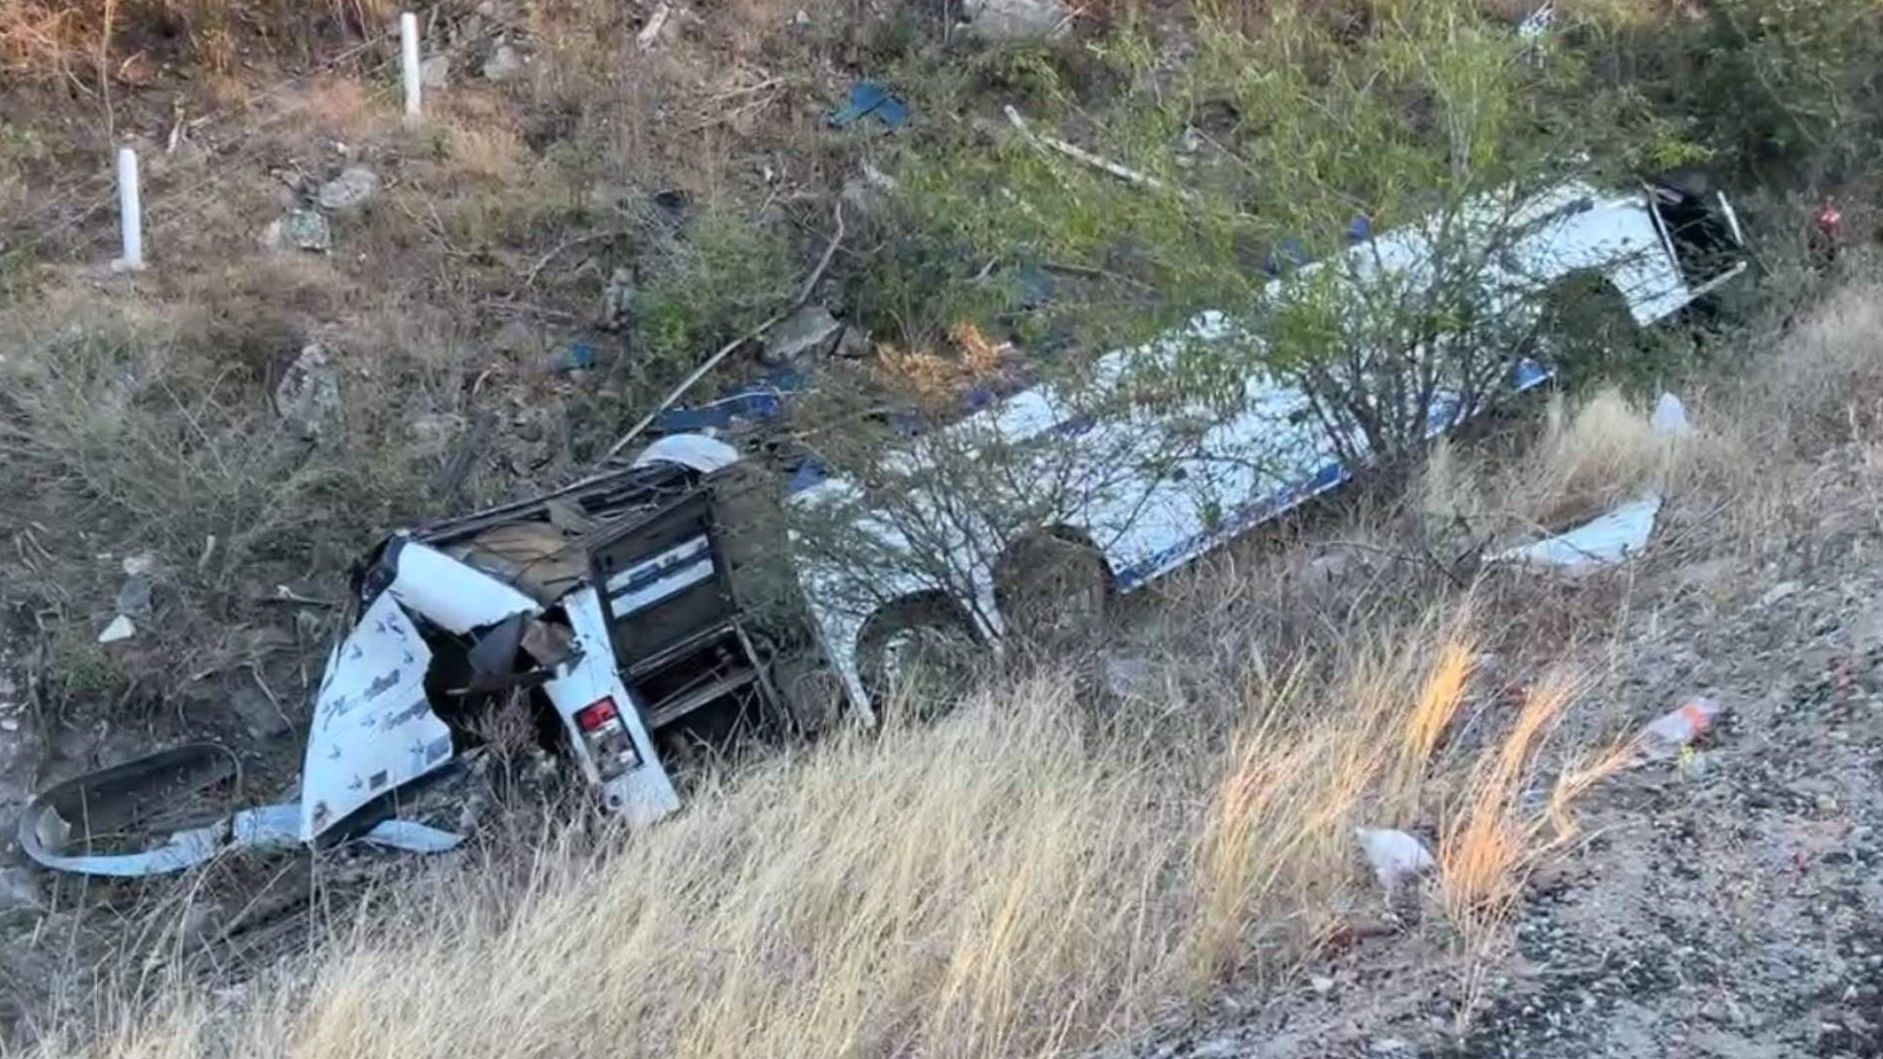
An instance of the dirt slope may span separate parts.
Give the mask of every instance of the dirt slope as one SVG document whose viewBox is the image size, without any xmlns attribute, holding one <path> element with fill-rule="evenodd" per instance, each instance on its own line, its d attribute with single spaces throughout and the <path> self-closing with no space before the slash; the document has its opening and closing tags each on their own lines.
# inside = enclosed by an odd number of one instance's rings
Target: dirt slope
<svg viewBox="0 0 1883 1059">
<path fill-rule="evenodd" d="M 1662 556 L 1646 563 L 1616 641 L 1590 653 L 1611 668 L 1601 691 L 1604 707 L 1646 720 L 1694 693 L 1714 697 L 1725 711 L 1704 744 L 1680 761 L 1640 765 L 1608 781 L 1581 812 L 1590 838 L 1579 851 L 1537 877 L 1517 917 L 1511 950 L 1478 972 L 1419 924 L 1398 937 L 1366 940 L 1307 971 L 1299 987 L 1239 1013 L 1231 999 L 1213 1019 L 1171 1031 L 1129 1054 L 1165 1058 L 1460 1054 L 1474 1057 L 1715 1056 L 1730 1059 L 1770 1056 L 1853 1057 L 1883 1055 L 1883 838 L 1883 543 L 1867 460 L 1846 450 L 1819 471 L 1809 490 L 1816 523 L 1776 550 L 1787 558 L 1759 569 L 1735 555 Z M 1707 516 L 1688 510 L 1673 517 L 1701 524 Z"/>
</svg>

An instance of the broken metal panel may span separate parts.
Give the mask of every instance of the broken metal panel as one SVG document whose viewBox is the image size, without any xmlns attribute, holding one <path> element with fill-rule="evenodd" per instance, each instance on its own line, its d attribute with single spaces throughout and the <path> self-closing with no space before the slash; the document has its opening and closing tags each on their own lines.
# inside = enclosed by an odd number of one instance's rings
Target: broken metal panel
<svg viewBox="0 0 1883 1059">
<path fill-rule="evenodd" d="M 243 810 L 233 815 L 231 830 L 231 845 L 242 848 L 268 848 L 295 844 L 299 838 L 301 807 L 299 803 L 280 803 Z"/>
<path fill-rule="evenodd" d="M 300 807 L 275 804 L 242 810 L 206 825 L 174 831 L 145 849 L 113 853 L 109 848 L 140 828 L 142 820 L 178 811 L 192 798 L 238 776 L 236 760 L 226 748 L 207 742 L 170 748 L 119 765 L 78 776 L 43 791 L 33 799 L 19 821 L 18 841 L 31 859 L 48 868 L 95 876 L 130 878 L 178 872 L 203 863 L 229 847 L 256 848 L 294 844 Z"/>
<path fill-rule="evenodd" d="M 1654 527 L 1656 517 L 1662 505 L 1662 496 L 1656 492 L 1650 492 L 1597 518 L 1558 535 L 1489 556 L 1489 562 L 1511 562 L 1578 570 L 1614 563 L 1638 554 L 1645 549 Z"/>
<path fill-rule="evenodd" d="M 387 590 L 403 607 L 453 633 L 463 634 L 480 627 L 494 624 L 520 612 L 536 613 L 541 607 L 526 594 L 492 576 L 414 539 L 394 542 L 396 575 Z"/>
<path fill-rule="evenodd" d="M 425 694 L 424 678 L 432 656 L 410 617 L 403 611 L 391 592 L 378 595 L 331 658 L 316 702 L 304 763 L 300 838 L 308 842 L 383 793 L 441 768 L 452 756 L 451 732 L 432 710 Z M 460 616 L 474 612 L 478 602 L 452 612 Z M 443 556 L 436 556 L 459 572 L 465 568 Z M 406 574 L 409 568 L 401 562 L 401 580 Z"/>
<path fill-rule="evenodd" d="M 648 445 L 632 462 L 633 469 L 664 462 L 682 465 L 704 474 L 709 474 L 735 464 L 740 459 L 737 450 L 725 442 L 700 434 L 673 434 L 661 438 Z"/>
<path fill-rule="evenodd" d="M 609 576 L 605 585 L 611 607 L 617 615 L 627 614 L 643 609 L 714 576 L 712 543 L 705 533 L 679 543 L 641 563 Z"/>
<path fill-rule="evenodd" d="M 382 847 L 415 853 L 428 854 L 448 852 L 462 843 L 463 836 L 413 821 L 390 819 L 380 822 L 360 837 L 362 841 Z"/>
<path fill-rule="evenodd" d="M 71 779 L 43 791 L 31 801 L 18 822 L 18 841 L 31 859 L 50 868 L 102 876 L 131 877 L 177 871 L 208 859 L 220 845 L 227 824 L 178 831 L 154 848 L 129 852 L 109 852 L 110 845 L 156 808 L 178 804 L 236 776 L 238 765 L 229 751 L 213 744 L 199 743 L 177 747 Z"/>
<path fill-rule="evenodd" d="M 594 586 L 585 586 L 564 600 L 579 655 L 571 665 L 543 688 L 567 730 L 570 748 L 589 781 L 601 786 L 605 808 L 619 813 L 636 828 L 659 820 L 677 810 L 680 802 L 669 775 L 661 764 L 636 703 L 618 673 L 600 596 Z M 619 775 L 605 779 L 592 756 L 587 752 L 576 714 L 605 699 L 613 700 L 639 762 Z"/>
</svg>

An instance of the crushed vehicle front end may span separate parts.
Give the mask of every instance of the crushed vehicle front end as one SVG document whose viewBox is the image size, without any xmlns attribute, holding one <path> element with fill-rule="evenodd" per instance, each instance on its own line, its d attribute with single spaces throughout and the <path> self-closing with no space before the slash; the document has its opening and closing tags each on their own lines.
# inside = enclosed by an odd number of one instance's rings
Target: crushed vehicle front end
<svg viewBox="0 0 1883 1059">
<path fill-rule="evenodd" d="M 567 755 L 604 809 L 638 827 L 676 811 L 680 798 L 656 744 L 664 732 L 683 745 L 704 726 L 724 734 L 755 716 L 764 724 L 797 719 L 776 692 L 774 672 L 784 660 L 796 663 L 811 638 L 799 608 L 755 604 L 753 567 L 785 553 L 762 535 L 736 540 L 722 530 L 721 517 L 739 518 L 769 483 L 752 475 L 729 445 L 700 436 L 669 436 L 653 443 L 637 458 L 550 493 L 392 534 L 366 554 L 351 577 L 348 632 L 331 651 L 314 699 L 297 802 L 229 810 L 213 823 L 163 836 L 138 824 L 152 804 L 231 787 L 238 772 L 233 754 L 211 744 L 177 748 L 79 777 L 40 793 L 20 822 L 21 844 L 43 866 L 95 875 L 147 875 L 182 870 L 231 848 L 363 841 L 422 853 L 448 849 L 460 837 L 405 818 L 421 792 L 481 743 L 496 712 L 522 717 L 537 746 Z"/>
</svg>

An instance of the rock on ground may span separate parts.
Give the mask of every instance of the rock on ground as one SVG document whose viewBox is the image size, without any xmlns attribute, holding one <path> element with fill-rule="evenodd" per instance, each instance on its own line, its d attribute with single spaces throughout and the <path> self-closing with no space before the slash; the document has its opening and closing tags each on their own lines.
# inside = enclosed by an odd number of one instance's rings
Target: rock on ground
<svg viewBox="0 0 1883 1059">
<path fill-rule="evenodd" d="M 341 402 L 338 373 L 327 352 L 319 343 L 308 343 L 289 367 L 275 390 L 276 409 L 283 419 L 305 437 L 317 438 L 330 433 L 338 426 L 341 416 Z"/>
<path fill-rule="evenodd" d="M 1071 11 L 1058 0 L 966 0 L 961 8 L 968 32 L 987 41 L 1009 42 L 1053 39 L 1064 35 L 1069 29 Z"/>
<path fill-rule="evenodd" d="M 484 79 L 496 82 L 501 82 L 513 79 L 524 72 L 526 64 L 524 58 L 517 48 L 507 43 L 500 43 L 481 67 Z"/>
<path fill-rule="evenodd" d="M 322 208 L 335 211 L 349 209 L 362 205 L 376 195 L 380 187 L 380 179 L 376 173 L 364 167 L 355 166 L 345 169 L 338 177 L 323 184 L 318 193 L 318 201 Z"/>
<path fill-rule="evenodd" d="M 827 350 L 832 345 L 843 325 L 821 304 L 811 304 L 802 308 L 773 328 L 766 338 L 760 360 L 770 366 L 785 366 L 797 364 Z"/>
<path fill-rule="evenodd" d="M 295 249 L 312 252 L 328 252 L 332 246 L 331 228 L 325 215 L 314 209 L 293 209 L 269 224 L 260 238 L 265 247 L 278 250 Z"/>
</svg>

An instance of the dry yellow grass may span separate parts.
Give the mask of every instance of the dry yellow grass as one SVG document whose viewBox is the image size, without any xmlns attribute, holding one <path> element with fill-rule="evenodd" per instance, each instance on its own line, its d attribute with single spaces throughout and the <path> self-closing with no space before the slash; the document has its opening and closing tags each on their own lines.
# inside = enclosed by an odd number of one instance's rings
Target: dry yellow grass
<svg viewBox="0 0 1883 1059">
<path fill-rule="evenodd" d="M 1652 428 L 1652 403 L 1629 401 L 1614 389 L 1605 389 L 1572 403 L 1555 394 L 1545 409 L 1542 428 L 1535 442 L 1520 457 L 1495 463 L 1460 452 L 1456 446 L 1442 439 L 1435 447 L 1415 487 L 1417 510 L 1428 535 L 1441 536 L 1462 529 L 1485 539 L 1502 539 L 1566 527 L 1650 489 L 1666 490 L 1683 480 L 1698 450 L 1713 442 L 1704 428 L 1685 438 L 1664 438 Z"/>
<path fill-rule="evenodd" d="M 150 0 L 136 4 L 115 0 L 0 0 L 0 72 L 24 78 L 73 77 L 97 81 L 114 70 L 122 76 L 122 65 L 141 46 L 155 41 L 220 72 L 230 64 L 236 49 L 235 31 L 242 31 L 241 46 L 251 50 L 269 50 L 298 37 L 318 38 L 321 32 L 369 33 L 383 29 L 395 10 L 386 0 L 331 0 L 317 5 L 284 3 L 280 0 Z"/>
<path fill-rule="evenodd" d="M 1524 477 L 1526 514 L 1545 525 L 1579 517 L 1590 511 L 1624 499 L 1646 487 L 1663 486 L 1679 451 L 1678 442 L 1658 436 L 1650 423 L 1652 408 L 1626 401 L 1617 390 L 1599 391 L 1568 414 L 1561 399 L 1553 400 L 1547 410 L 1543 437 L 1521 471 Z"/>
<path fill-rule="evenodd" d="M 1426 766 L 1468 691 L 1470 647 L 1457 612 L 1370 641 L 1333 669 L 1309 659 L 1279 675 L 1249 668 L 1233 732 L 1180 725 L 1192 742 L 1169 744 L 1171 701 L 1096 722 L 1079 703 L 1073 682 L 1053 674 L 982 693 L 941 724 L 847 733 L 796 755 L 765 761 L 706 785 L 680 816 L 643 834 L 587 840 L 566 831 L 540 836 L 527 872 L 476 862 L 422 876 L 419 886 L 334 931 L 319 954 L 253 981 L 235 1004 L 214 1005 L 179 982 L 152 1015 L 123 1019 L 103 1039 L 44 1049 L 43 1056 L 269 1055 L 295 1057 L 737 1056 L 1066 1056 L 1130 1034 L 1231 974 L 1277 975 L 1294 966 L 1371 894 L 1351 830 L 1387 814 L 1434 814 L 1458 775 L 1484 774 L 1507 786 L 1513 761 L 1532 765 L 1543 725 L 1519 723 L 1428 779 L 1398 792 L 1408 766 Z"/>
</svg>

